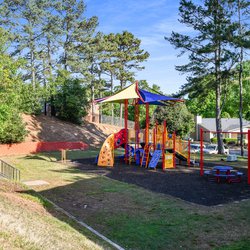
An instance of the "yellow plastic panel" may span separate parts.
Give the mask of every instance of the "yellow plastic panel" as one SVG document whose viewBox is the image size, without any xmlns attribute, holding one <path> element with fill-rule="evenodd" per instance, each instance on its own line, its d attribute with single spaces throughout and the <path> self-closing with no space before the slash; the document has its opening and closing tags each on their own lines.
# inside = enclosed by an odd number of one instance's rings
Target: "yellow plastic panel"
<svg viewBox="0 0 250 250">
<path fill-rule="evenodd" d="M 98 161 L 98 166 L 107 167 L 113 167 L 114 165 L 114 134 L 111 134 L 105 141 L 103 144 L 99 154 Z"/>
</svg>

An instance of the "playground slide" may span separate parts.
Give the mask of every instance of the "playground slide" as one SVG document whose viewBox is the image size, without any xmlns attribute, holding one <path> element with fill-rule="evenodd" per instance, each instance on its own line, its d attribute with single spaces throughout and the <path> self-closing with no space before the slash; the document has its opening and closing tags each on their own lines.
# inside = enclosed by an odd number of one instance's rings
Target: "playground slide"
<svg viewBox="0 0 250 250">
<path fill-rule="evenodd" d="M 175 155 L 179 160 L 183 161 L 187 161 L 187 157 L 183 155 L 183 154 L 178 151 L 175 151 Z M 173 153 L 173 149 L 168 149 L 166 150 L 170 153 Z"/>
<path fill-rule="evenodd" d="M 155 150 L 152 157 L 150 162 L 148 166 L 148 168 L 153 169 L 155 169 L 156 168 L 162 154 L 162 151 L 160 150 Z"/>
<path fill-rule="evenodd" d="M 118 148 L 123 145 L 124 145 L 125 141 L 125 129 L 123 129 L 118 132 L 110 135 L 109 135 L 104 142 L 101 148 L 98 159 L 97 164 L 98 166 L 109 167 L 113 167 L 114 165 L 114 149 Z"/>
</svg>

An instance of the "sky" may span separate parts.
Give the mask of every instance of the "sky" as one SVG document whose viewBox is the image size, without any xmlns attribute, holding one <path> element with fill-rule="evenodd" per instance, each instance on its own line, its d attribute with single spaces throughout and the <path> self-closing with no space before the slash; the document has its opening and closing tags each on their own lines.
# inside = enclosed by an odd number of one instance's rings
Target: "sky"
<svg viewBox="0 0 250 250">
<path fill-rule="evenodd" d="M 179 51 L 175 50 L 171 44 L 163 38 L 171 35 L 171 31 L 180 32 L 187 32 L 190 30 L 185 25 L 178 22 L 178 14 L 179 0 L 84 0 L 87 6 L 86 17 L 97 16 L 99 20 L 99 25 L 97 30 L 105 33 L 120 33 L 125 30 L 135 34 L 133 35 L 141 40 L 141 48 L 150 53 L 150 56 L 143 65 L 146 68 L 136 74 L 136 80 L 147 80 L 150 86 L 156 84 L 160 86 L 162 91 L 166 94 L 176 93 L 185 82 L 186 76 L 181 74 L 175 70 L 175 65 L 181 65 L 186 63 L 188 61 L 183 57 L 177 57 Z"/>
</svg>

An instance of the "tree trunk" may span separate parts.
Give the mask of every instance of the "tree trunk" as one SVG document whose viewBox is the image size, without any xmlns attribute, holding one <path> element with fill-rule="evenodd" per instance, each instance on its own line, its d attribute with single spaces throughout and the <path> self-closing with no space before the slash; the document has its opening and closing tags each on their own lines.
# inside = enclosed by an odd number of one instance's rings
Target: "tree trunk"
<svg viewBox="0 0 250 250">
<path fill-rule="evenodd" d="M 214 40 L 216 48 L 215 53 L 215 66 L 216 94 L 216 125 L 217 135 L 218 153 L 220 154 L 224 154 L 224 150 L 222 133 L 219 132 L 222 132 L 221 117 L 221 46 L 220 31 L 221 31 L 220 27 L 219 14 L 221 13 L 218 13 L 219 8 L 219 1 L 216 1 L 216 3 L 214 6 L 215 10 L 214 15 L 216 30 L 215 36 Z"/>
<path fill-rule="evenodd" d="M 48 62 L 49 68 L 48 66 L 49 73 L 49 77 L 50 77 L 49 81 L 52 81 L 52 68 L 51 51 L 51 41 L 49 37 L 47 37 L 47 54 Z M 51 91 L 50 94 L 50 114 L 51 116 L 55 116 L 56 114 L 54 103 L 54 98 L 51 94 Z"/>
<path fill-rule="evenodd" d="M 221 118 L 221 110 L 220 103 L 221 99 L 220 90 L 220 84 L 219 86 L 217 82 L 216 91 L 216 131 L 218 132 L 222 131 Z M 222 133 L 217 133 L 218 151 L 219 154 L 223 154 L 224 153 L 223 140 Z"/>
<path fill-rule="evenodd" d="M 115 104 L 111 103 L 111 123 L 113 126 L 114 122 L 114 105 Z M 111 76 L 110 82 L 111 80 L 111 95 L 113 95 L 113 73 L 111 70 L 110 74 L 111 72 L 110 78 Z"/>
<path fill-rule="evenodd" d="M 46 94 L 47 90 L 46 77 L 46 65 L 44 55 L 43 53 L 43 87 Z M 44 115 L 47 116 L 47 102 L 46 98 L 47 98 L 45 95 L 44 104 Z"/>
<path fill-rule="evenodd" d="M 240 131 L 240 138 L 241 156 L 245 155 L 244 154 L 243 139 L 243 85 L 242 81 L 243 67 L 243 48 L 241 45 L 240 52 L 240 60 L 239 65 L 240 63 L 239 76 L 239 113 Z M 239 34 L 240 38 L 242 37 L 242 33 L 241 18 L 241 11 L 240 0 L 238 0 L 238 16 L 239 30 Z"/>
<path fill-rule="evenodd" d="M 56 111 L 54 103 L 54 96 L 51 96 L 50 100 L 51 106 L 51 116 L 56 116 Z"/>
<path fill-rule="evenodd" d="M 120 126 L 122 126 L 123 114 L 123 105 L 121 102 L 120 107 Z M 124 84 L 123 80 L 120 80 L 121 91 L 123 88 L 123 84 Z"/>
<path fill-rule="evenodd" d="M 91 102 L 92 112 L 91 110 L 92 116 L 91 114 L 92 118 L 91 121 L 94 122 L 95 122 L 95 118 L 94 105 L 94 101 L 95 97 L 94 92 L 95 88 L 94 90 L 94 84 L 92 81 L 91 88 Z"/>
<path fill-rule="evenodd" d="M 30 34 L 30 57 L 31 73 L 31 82 L 34 89 L 35 91 L 36 85 L 36 80 L 35 63 L 35 53 L 34 38 L 32 34 Z"/>
</svg>

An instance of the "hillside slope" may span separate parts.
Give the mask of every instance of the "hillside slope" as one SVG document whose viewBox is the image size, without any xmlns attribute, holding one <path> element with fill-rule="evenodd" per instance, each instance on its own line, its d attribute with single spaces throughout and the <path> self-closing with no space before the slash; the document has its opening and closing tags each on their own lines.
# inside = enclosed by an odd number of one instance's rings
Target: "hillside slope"
<svg viewBox="0 0 250 250">
<path fill-rule="evenodd" d="M 84 249 L 88 250 L 110 248 L 100 246 L 92 240 L 96 237 L 84 229 L 78 228 L 74 223 L 54 209 L 50 204 L 42 204 L 45 202 L 36 197 L 28 194 L 18 186 L 18 192 L 16 192 L 17 187 L 4 180 L 0 180 L 0 249 L 8 250 L 23 249 L 51 250 L 52 249 Z"/>
<path fill-rule="evenodd" d="M 99 147 L 103 142 L 109 134 L 117 132 L 121 129 L 120 127 L 109 125 L 86 122 L 80 126 L 67 122 L 62 121 L 56 118 L 42 115 L 38 116 L 23 115 L 23 119 L 26 124 L 26 130 L 29 132 L 25 140 L 26 142 L 35 141 L 82 141 L 86 143 L 91 147 Z"/>
</svg>

